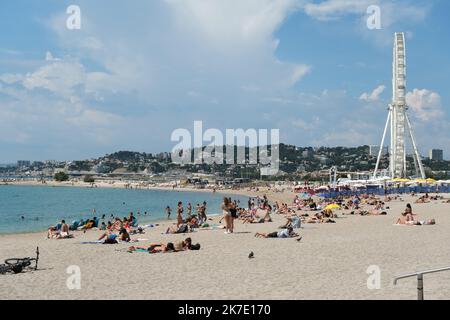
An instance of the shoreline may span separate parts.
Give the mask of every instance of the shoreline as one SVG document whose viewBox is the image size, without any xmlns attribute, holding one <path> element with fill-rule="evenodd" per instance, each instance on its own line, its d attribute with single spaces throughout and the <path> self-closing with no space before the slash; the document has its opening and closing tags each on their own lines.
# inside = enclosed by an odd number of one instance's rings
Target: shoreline
<svg viewBox="0 0 450 320">
<path fill-rule="evenodd" d="M 37 187 L 60 188 L 85 188 L 89 189 L 92 188 L 89 184 L 84 183 L 66 184 L 61 184 L 57 182 L 49 184 L 44 184 L 33 181 L 30 183 L 16 183 L 0 184 L 0 187 L 5 186 L 18 186 Z M 176 188 L 159 186 L 157 187 L 151 187 L 132 189 L 138 191 L 164 191 L 176 193 L 181 192 L 212 193 L 215 193 L 210 189 L 201 189 L 185 187 L 180 187 Z M 233 196 L 233 195 L 245 197 L 252 197 L 256 196 L 253 192 L 241 189 L 239 190 L 223 189 L 219 189 L 215 192 L 224 196 Z M 6 232 L 0 233 L 0 237 L 11 236 L 20 236 L 46 233 L 47 229 L 43 230 L 12 232 Z M 159 218 L 144 220 L 142 216 L 138 219 L 141 220 L 141 225 L 154 224 L 163 225 L 174 220 L 174 217 L 170 220 Z M 126 189 L 124 185 L 108 186 L 101 185 L 97 188 L 106 189 L 110 188 L 115 189 Z M 209 217 L 216 217 L 221 215 L 221 212 L 213 212 L 207 215 Z"/>
<path fill-rule="evenodd" d="M 180 186 L 174 188 L 169 186 L 139 186 L 140 183 L 132 183 L 132 189 L 127 187 L 128 182 L 117 180 L 112 183 L 100 182 L 94 183 L 94 188 L 92 184 L 79 181 L 69 182 L 57 182 L 53 181 L 44 183 L 34 180 L 32 181 L 18 181 L 5 183 L 0 181 L 0 186 L 21 186 L 58 188 L 59 187 L 81 188 L 90 189 L 97 189 L 95 188 L 106 189 L 110 188 L 113 189 L 140 190 L 174 191 L 172 192 L 193 192 L 214 193 L 214 190 L 209 188 L 199 188 Z M 225 194 L 238 194 L 244 196 L 250 196 L 257 191 L 241 189 L 236 189 L 216 188 L 215 192 Z"/>
</svg>

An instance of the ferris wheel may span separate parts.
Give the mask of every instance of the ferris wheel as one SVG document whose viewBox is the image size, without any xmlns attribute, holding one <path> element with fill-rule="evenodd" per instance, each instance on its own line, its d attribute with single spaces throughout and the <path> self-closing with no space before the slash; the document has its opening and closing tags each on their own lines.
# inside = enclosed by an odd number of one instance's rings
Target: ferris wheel
<svg viewBox="0 0 450 320">
<path fill-rule="evenodd" d="M 389 162 L 389 170 L 391 178 L 405 178 L 407 174 L 406 147 L 405 142 L 407 134 L 411 142 L 413 150 L 413 155 L 416 172 L 417 177 L 425 178 L 425 174 L 420 155 L 418 151 L 411 124 L 407 113 L 408 107 L 406 103 L 406 56 L 405 37 L 404 33 L 395 33 L 393 52 L 393 68 L 392 91 L 393 95 L 392 102 L 389 106 L 388 111 L 388 115 L 383 135 L 375 169 L 373 177 L 375 179 L 377 175 L 388 128 L 390 131 L 390 146 L 389 153 L 390 157 Z"/>
</svg>

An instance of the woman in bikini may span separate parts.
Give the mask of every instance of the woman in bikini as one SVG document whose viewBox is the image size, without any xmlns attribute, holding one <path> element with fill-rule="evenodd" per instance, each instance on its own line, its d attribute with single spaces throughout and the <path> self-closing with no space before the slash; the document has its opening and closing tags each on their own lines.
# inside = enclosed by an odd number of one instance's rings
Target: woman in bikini
<svg viewBox="0 0 450 320">
<path fill-rule="evenodd" d="M 158 253 L 175 252 L 175 248 L 173 243 L 167 243 L 167 245 L 163 244 L 151 244 L 147 247 L 139 247 L 131 246 L 128 250 L 129 252 L 133 252 L 137 250 L 143 250 L 147 251 L 152 254 L 154 253 Z"/>
<path fill-rule="evenodd" d="M 231 205 L 229 199 L 230 198 L 225 197 L 221 206 L 223 213 L 223 219 L 225 220 L 226 228 L 225 234 L 227 234 L 232 233 L 230 220 L 231 218 Z"/>
<path fill-rule="evenodd" d="M 177 212 L 177 227 L 179 227 L 182 223 L 183 225 L 183 216 L 182 218 L 183 210 L 183 205 L 181 201 L 179 203 L 178 201 Z"/>
</svg>

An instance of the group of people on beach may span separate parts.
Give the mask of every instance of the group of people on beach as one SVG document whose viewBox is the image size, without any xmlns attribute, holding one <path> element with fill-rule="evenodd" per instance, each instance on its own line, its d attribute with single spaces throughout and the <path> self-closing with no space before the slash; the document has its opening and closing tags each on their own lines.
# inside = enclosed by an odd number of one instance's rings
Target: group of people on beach
<svg viewBox="0 0 450 320">
<path fill-rule="evenodd" d="M 224 233 L 229 234 L 235 233 L 236 220 L 243 224 L 250 224 L 273 223 L 272 214 L 285 217 L 285 223 L 272 232 L 255 232 L 255 237 L 264 239 L 275 238 L 283 239 L 294 238 L 301 242 L 302 238 L 296 231 L 304 224 L 315 223 L 335 223 L 338 216 L 334 210 L 342 211 L 342 215 L 377 216 L 387 215 L 390 201 L 405 201 L 399 196 L 387 196 L 383 199 L 374 195 L 366 195 L 341 196 L 331 199 L 295 196 L 292 203 L 270 203 L 266 195 L 249 198 L 246 207 L 241 206 L 241 202 L 225 196 L 221 205 L 222 215 L 218 222 L 223 225 Z M 92 229 L 97 229 L 103 231 L 97 240 L 107 244 L 116 244 L 120 242 L 132 242 L 132 235 L 143 233 L 146 228 L 138 225 L 137 217 L 131 211 L 128 216 L 123 218 L 115 217 L 111 220 L 106 222 L 94 217 L 90 219 L 74 221 L 70 225 L 63 220 L 55 226 L 49 227 L 47 238 L 65 239 L 74 237 L 71 231 L 86 231 Z M 197 229 L 214 230 L 211 226 L 213 219 L 207 217 L 206 212 L 207 205 L 206 201 L 197 205 L 194 213 L 191 203 L 187 203 L 186 208 L 180 200 L 176 207 L 176 222 L 165 230 L 165 234 L 187 234 Z M 194 244 L 189 236 L 182 241 L 161 243 L 154 243 L 144 246 L 129 246 L 128 252 L 166 253 L 200 249 L 200 244 Z M 436 224 L 435 219 L 419 220 L 409 203 L 394 224 L 407 226 L 430 225 Z M 425 194 L 417 199 L 416 203 L 426 203 L 433 200 L 445 200 L 441 197 Z M 167 219 L 171 218 L 171 208 L 167 205 L 166 209 Z M 106 219 L 104 214 L 102 220 Z"/>
</svg>

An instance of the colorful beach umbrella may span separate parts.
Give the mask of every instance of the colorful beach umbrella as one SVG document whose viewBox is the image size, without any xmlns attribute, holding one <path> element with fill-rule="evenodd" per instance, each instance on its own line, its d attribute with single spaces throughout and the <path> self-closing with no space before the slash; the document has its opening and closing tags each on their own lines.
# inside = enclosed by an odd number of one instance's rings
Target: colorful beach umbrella
<svg viewBox="0 0 450 320">
<path fill-rule="evenodd" d="M 340 209 L 340 206 L 337 204 L 329 204 L 325 209 L 327 210 Z"/>
</svg>

